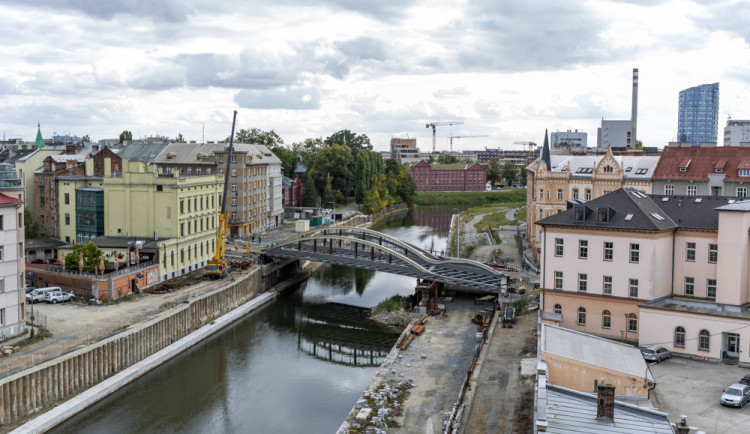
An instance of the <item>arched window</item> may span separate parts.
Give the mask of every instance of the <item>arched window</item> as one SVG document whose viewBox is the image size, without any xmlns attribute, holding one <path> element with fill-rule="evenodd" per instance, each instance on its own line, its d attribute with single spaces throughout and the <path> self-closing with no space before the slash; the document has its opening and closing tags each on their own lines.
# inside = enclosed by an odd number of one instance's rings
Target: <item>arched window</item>
<svg viewBox="0 0 750 434">
<path fill-rule="evenodd" d="M 709 350 L 710 346 L 710 335 L 708 331 L 704 329 L 699 332 L 699 349 L 702 350 Z"/>
<path fill-rule="evenodd" d="M 557 314 L 561 314 L 562 312 L 562 308 L 560 304 L 555 304 L 554 307 L 554 313 Z"/>
<path fill-rule="evenodd" d="M 637 333 L 638 329 L 638 324 L 637 315 L 633 313 L 630 313 L 628 317 L 628 332 L 633 333 Z"/>
<path fill-rule="evenodd" d="M 611 328 L 611 314 L 609 310 L 604 310 L 602 313 L 602 327 L 607 329 Z"/>
<path fill-rule="evenodd" d="M 586 325 L 586 309 L 583 307 L 579 307 L 578 310 L 578 324 L 581 325 Z"/>
<path fill-rule="evenodd" d="M 674 345 L 678 347 L 684 347 L 685 345 L 685 330 L 683 327 L 679 326 L 675 329 L 675 332 Z"/>
</svg>

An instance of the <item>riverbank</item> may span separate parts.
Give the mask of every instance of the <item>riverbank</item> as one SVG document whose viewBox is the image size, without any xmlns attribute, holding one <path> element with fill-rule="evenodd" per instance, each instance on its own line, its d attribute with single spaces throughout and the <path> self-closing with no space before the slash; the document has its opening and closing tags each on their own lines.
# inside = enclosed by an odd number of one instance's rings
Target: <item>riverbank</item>
<svg viewBox="0 0 750 434">
<path fill-rule="evenodd" d="M 512 189 L 514 190 L 482 192 L 419 192 L 415 194 L 413 201 L 414 206 L 442 205 L 457 206 L 477 206 L 486 204 L 503 203 L 526 203 L 526 189 Z"/>
</svg>

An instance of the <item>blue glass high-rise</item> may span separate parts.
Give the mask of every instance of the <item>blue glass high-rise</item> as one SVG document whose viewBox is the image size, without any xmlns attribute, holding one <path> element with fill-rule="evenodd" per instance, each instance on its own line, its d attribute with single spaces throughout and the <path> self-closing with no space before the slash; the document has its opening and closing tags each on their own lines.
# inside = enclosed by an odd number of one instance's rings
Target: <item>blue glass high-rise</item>
<svg viewBox="0 0 750 434">
<path fill-rule="evenodd" d="M 679 93 L 678 126 L 677 141 L 682 142 L 691 142 L 693 146 L 699 146 L 701 142 L 710 142 L 717 143 L 719 98 L 719 83 L 705 84 L 686 89 Z"/>
</svg>

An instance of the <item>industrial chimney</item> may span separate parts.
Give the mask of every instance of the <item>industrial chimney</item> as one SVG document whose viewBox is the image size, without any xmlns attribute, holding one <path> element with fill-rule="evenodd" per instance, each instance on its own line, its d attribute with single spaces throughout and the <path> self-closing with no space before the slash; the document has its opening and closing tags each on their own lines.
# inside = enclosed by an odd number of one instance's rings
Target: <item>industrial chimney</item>
<svg viewBox="0 0 750 434">
<path fill-rule="evenodd" d="M 631 116 L 631 125 L 632 123 L 631 132 L 632 132 L 631 145 L 634 150 L 635 146 L 637 137 L 637 118 L 638 96 L 638 74 L 639 76 L 638 68 L 634 68 L 633 71 L 632 103 Z"/>
</svg>

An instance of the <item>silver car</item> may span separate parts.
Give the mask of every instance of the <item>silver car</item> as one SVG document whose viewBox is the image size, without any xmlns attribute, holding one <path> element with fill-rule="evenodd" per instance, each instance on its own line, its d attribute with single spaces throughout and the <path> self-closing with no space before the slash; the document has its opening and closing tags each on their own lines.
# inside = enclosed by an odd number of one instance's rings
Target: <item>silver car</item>
<svg viewBox="0 0 750 434">
<path fill-rule="evenodd" d="M 720 399 L 721 404 L 729 406 L 739 407 L 743 407 L 746 402 L 750 399 L 750 386 L 738 383 L 730 386 L 725 390 Z"/>
<path fill-rule="evenodd" d="M 663 347 L 659 346 L 649 346 L 641 349 L 641 352 L 645 360 L 651 362 L 659 362 L 662 360 L 673 357 L 670 351 Z"/>
</svg>

